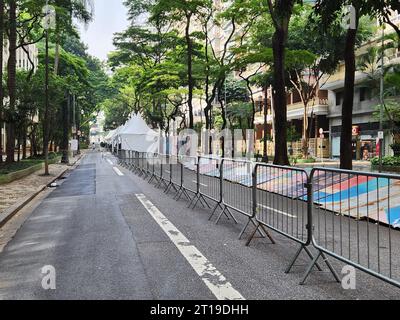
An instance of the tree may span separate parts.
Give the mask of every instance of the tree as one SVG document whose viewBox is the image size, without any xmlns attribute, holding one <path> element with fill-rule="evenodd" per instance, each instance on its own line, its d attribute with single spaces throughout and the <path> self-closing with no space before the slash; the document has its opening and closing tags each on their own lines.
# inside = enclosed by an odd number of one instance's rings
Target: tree
<svg viewBox="0 0 400 320">
<path fill-rule="evenodd" d="M 347 169 L 351 170 L 353 167 L 352 160 L 352 128 L 355 81 L 356 63 L 356 56 L 355 52 L 357 40 L 357 35 L 360 25 L 360 19 L 364 16 L 369 16 L 383 19 L 390 10 L 400 9 L 400 5 L 398 1 L 360 0 L 318 0 L 316 4 L 316 11 L 321 17 L 321 25 L 325 27 L 329 26 L 334 20 L 343 16 L 343 7 L 347 5 L 353 6 L 350 9 L 350 23 L 347 32 L 344 50 L 345 72 L 345 80 L 343 97 L 342 112 L 341 148 L 340 153 L 341 154 L 340 165 L 341 169 Z"/>
<path fill-rule="evenodd" d="M 286 77 L 285 63 L 287 38 L 288 38 L 289 25 L 293 10 L 295 4 L 301 1 L 291 0 L 277 0 L 273 2 L 272 0 L 267 0 L 268 6 L 275 31 L 273 36 L 272 45 L 274 57 L 273 67 L 274 73 L 274 95 L 273 95 L 275 115 L 275 153 L 274 164 L 281 165 L 290 165 L 289 161 L 287 147 L 287 114 Z"/>
<path fill-rule="evenodd" d="M 8 101 L 7 114 L 8 114 L 7 119 L 7 157 L 6 162 L 11 163 L 15 161 L 15 126 L 14 121 L 16 102 L 16 61 L 17 39 L 17 5 L 16 0 L 9 0 L 8 43 L 9 41 L 9 57 L 7 65 L 7 82 L 9 102 Z"/>
<path fill-rule="evenodd" d="M 3 132 L 3 102 L 4 98 L 3 85 L 3 58 L 4 36 L 4 23 L 5 5 L 4 0 L 0 0 L 0 48 L 1 46 L 0 53 L 0 163 L 4 162 L 3 161 L 3 138 L 2 140 Z"/>
<path fill-rule="evenodd" d="M 177 23 L 184 23 L 184 37 L 186 45 L 187 71 L 188 93 L 188 102 L 187 100 L 189 115 L 189 128 L 194 129 L 193 98 L 196 84 L 193 72 L 193 59 L 195 48 L 192 30 L 194 19 L 200 15 L 204 14 L 204 9 L 210 5 L 208 0 L 159 0 L 152 9 L 152 19 L 156 19 L 158 21 L 164 21 L 164 24 Z"/>
<path fill-rule="evenodd" d="M 65 35 L 76 35 L 76 31 L 73 25 L 73 17 L 86 25 L 93 19 L 94 4 L 93 0 L 55 0 L 54 5 L 56 8 L 57 13 L 56 18 L 55 43 L 56 45 L 55 47 L 54 74 L 57 75 L 59 67 L 60 52 L 60 48 L 62 45 L 63 38 L 65 38 Z"/>
</svg>

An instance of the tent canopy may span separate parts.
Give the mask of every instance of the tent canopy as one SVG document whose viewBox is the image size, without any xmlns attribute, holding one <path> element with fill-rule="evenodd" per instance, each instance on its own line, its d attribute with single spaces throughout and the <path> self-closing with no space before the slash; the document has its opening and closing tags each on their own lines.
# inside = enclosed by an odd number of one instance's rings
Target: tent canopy
<svg viewBox="0 0 400 320">
<path fill-rule="evenodd" d="M 122 145 L 122 150 L 129 150 L 141 152 L 157 152 L 158 148 L 158 138 L 159 134 L 155 131 L 151 129 L 140 115 L 134 115 L 117 134 Z"/>
<path fill-rule="evenodd" d="M 110 130 L 106 136 L 105 136 L 104 140 L 108 142 L 112 140 L 110 139 L 112 139 L 114 134 L 116 130 L 111 130 L 111 132 Z"/>
<path fill-rule="evenodd" d="M 151 129 L 140 115 L 134 115 L 119 132 L 119 135 L 129 134 L 134 135 L 148 135 L 156 137 L 158 134 L 157 132 Z"/>
</svg>

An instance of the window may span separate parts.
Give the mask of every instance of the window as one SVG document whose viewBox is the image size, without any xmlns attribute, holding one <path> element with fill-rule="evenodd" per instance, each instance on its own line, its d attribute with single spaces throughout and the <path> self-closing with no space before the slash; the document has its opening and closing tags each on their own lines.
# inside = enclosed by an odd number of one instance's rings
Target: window
<svg viewBox="0 0 400 320">
<path fill-rule="evenodd" d="M 340 106 L 342 104 L 343 96 L 343 92 L 337 92 L 336 95 L 336 106 Z"/>
<path fill-rule="evenodd" d="M 367 101 L 365 100 L 370 100 L 370 92 L 367 87 L 364 87 L 360 88 L 360 102 Z"/>
</svg>

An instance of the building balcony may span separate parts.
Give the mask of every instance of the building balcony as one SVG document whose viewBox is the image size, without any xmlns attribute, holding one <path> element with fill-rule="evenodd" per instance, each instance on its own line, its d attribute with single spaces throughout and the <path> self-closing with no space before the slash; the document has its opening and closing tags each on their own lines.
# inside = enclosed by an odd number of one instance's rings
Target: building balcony
<svg viewBox="0 0 400 320">
<path fill-rule="evenodd" d="M 307 113 L 309 118 L 313 115 L 328 115 L 329 111 L 329 106 L 328 99 L 318 98 L 317 97 L 314 107 L 311 102 L 308 107 Z M 289 121 L 299 119 L 303 119 L 304 115 L 304 104 L 301 102 L 297 103 L 291 104 L 288 105 L 288 111 L 287 116 Z"/>
</svg>

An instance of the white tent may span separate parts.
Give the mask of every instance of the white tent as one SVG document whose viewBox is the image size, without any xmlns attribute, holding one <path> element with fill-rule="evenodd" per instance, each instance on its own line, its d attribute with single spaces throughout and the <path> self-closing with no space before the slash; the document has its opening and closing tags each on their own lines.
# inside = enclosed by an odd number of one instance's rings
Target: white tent
<svg viewBox="0 0 400 320">
<path fill-rule="evenodd" d="M 159 134 L 148 126 L 144 120 L 140 115 L 134 115 L 118 133 L 119 140 L 122 145 L 122 150 L 131 150 L 141 152 L 158 152 L 158 148 Z"/>
<path fill-rule="evenodd" d="M 104 142 L 111 143 L 113 137 L 116 130 L 112 130 L 110 131 L 109 131 L 107 135 L 106 135 L 104 139 L 106 141 Z"/>
</svg>

